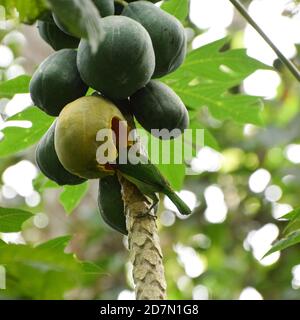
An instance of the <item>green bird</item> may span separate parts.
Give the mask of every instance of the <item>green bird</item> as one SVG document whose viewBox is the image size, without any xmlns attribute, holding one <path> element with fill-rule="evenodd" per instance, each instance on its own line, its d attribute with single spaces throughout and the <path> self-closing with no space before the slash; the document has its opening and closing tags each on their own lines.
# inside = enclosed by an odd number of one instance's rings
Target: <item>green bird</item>
<svg viewBox="0 0 300 320">
<path fill-rule="evenodd" d="M 134 159 L 129 152 L 128 156 L 128 160 L 126 164 L 116 163 L 116 168 L 123 177 L 135 185 L 141 192 L 152 200 L 153 200 L 153 204 L 151 208 L 157 204 L 159 200 L 156 193 L 162 193 L 166 195 L 174 204 L 182 215 L 187 215 L 191 214 L 191 210 L 181 199 L 175 192 L 171 187 L 169 182 L 165 179 L 156 166 L 151 163 L 147 157 L 140 155 L 138 156 L 141 161 L 137 164 L 133 164 L 136 162 L 130 161 Z"/>
</svg>

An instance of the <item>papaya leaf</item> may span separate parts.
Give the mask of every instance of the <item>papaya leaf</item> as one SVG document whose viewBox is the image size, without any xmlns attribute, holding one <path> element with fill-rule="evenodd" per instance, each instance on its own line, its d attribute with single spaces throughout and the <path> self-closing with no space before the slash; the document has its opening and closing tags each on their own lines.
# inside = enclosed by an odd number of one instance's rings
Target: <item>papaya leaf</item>
<svg viewBox="0 0 300 320">
<path fill-rule="evenodd" d="M 220 147 L 216 139 L 213 135 L 209 130 L 205 128 L 204 131 L 204 145 L 214 149 L 218 151 L 220 150 Z"/>
<path fill-rule="evenodd" d="M 104 269 L 103 269 L 99 266 L 96 264 L 92 262 L 87 261 L 83 261 L 81 264 L 83 269 L 84 270 L 86 274 L 95 275 L 104 274 Z"/>
<path fill-rule="evenodd" d="M 43 12 L 47 10 L 47 4 L 46 0 L 0 0 L 0 6 L 3 6 L 6 12 L 5 11 L 6 17 L 7 19 L 12 18 L 14 18 L 18 16 L 20 21 L 27 24 L 33 24 Z"/>
<path fill-rule="evenodd" d="M 22 75 L 16 78 L 0 83 L 0 98 L 12 98 L 15 94 L 28 93 L 29 91 L 29 84 L 31 77 L 27 75 Z"/>
<path fill-rule="evenodd" d="M 189 0 L 168 0 L 162 3 L 161 9 L 162 9 L 176 17 L 178 19 L 182 21 L 184 21 L 186 18 L 188 14 L 189 8 Z"/>
<path fill-rule="evenodd" d="M 287 235 L 295 231 L 300 230 L 300 208 L 297 208 L 282 217 L 283 218 L 288 219 L 289 221 L 288 225 L 285 228 L 283 232 L 284 235 Z"/>
<path fill-rule="evenodd" d="M 51 249 L 55 249 L 59 251 L 64 251 L 64 250 L 70 241 L 72 237 L 73 236 L 68 235 L 62 236 L 50 240 L 42 243 L 35 247 L 42 248 Z"/>
<path fill-rule="evenodd" d="M 1 247 L 0 254 L 0 258 L 1 264 L 5 265 L 7 277 L 6 289 L 3 294 L 10 296 L 21 296 L 28 299 L 63 299 L 63 296 L 66 291 L 76 287 L 86 280 L 86 272 L 82 265 L 82 262 L 77 259 L 74 254 L 66 254 L 58 247 L 53 247 L 43 246 L 33 247 L 29 245 L 20 245 L 10 244 Z"/>
<path fill-rule="evenodd" d="M 288 219 L 286 220 L 293 221 L 295 219 L 300 218 L 300 208 L 297 208 L 293 210 L 286 214 L 281 217 L 283 219 Z"/>
<path fill-rule="evenodd" d="M 69 214 L 78 206 L 80 202 L 88 191 L 88 184 L 87 182 L 82 184 L 74 186 L 65 186 L 63 191 L 60 196 L 60 202 L 63 206 L 66 212 Z"/>
<path fill-rule="evenodd" d="M 55 188 L 60 188 L 62 187 L 55 182 L 47 178 L 44 174 L 40 172 L 38 176 L 33 181 L 33 185 L 35 190 L 41 193 L 46 189 Z"/>
<path fill-rule="evenodd" d="M 101 22 L 101 18 L 97 9 L 92 0 L 47 0 L 50 4 L 53 11 L 62 22 L 68 29 L 71 33 L 80 38 L 84 38 L 88 39 L 92 52 L 96 51 L 104 35 L 102 31 Z"/>
<path fill-rule="evenodd" d="M 21 231 L 22 227 L 22 224 L 27 220 L 33 216 L 33 214 L 27 211 L 22 210 L 13 208 L 4 208 L 0 207 L 0 232 L 8 233 L 13 232 L 17 232 Z"/>
<path fill-rule="evenodd" d="M 225 38 L 199 48 L 189 53 L 184 64 L 177 71 L 167 76 L 162 80 L 176 91 L 188 107 L 197 111 L 204 106 L 207 106 L 213 116 L 221 120 L 230 119 L 240 123 L 252 123 L 258 125 L 262 124 L 261 114 L 262 106 L 261 98 L 240 94 L 231 94 L 227 91 L 235 86 L 240 85 L 242 81 L 258 69 L 269 69 L 271 68 L 254 59 L 247 56 L 245 49 L 236 49 L 224 51 L 220 51 L 227 42 L 229 40 Z"/>
<path fill-rule="evenodd" d="M 216 139 L 210 131 L 202 125 L 195 119 L 192 119 L 190 123 L 189 129 L 194 130 L 203 130 L 204 132 L 204 137 L 203 145 L 200 146 L 200 147 L 207 146 L 216 150 L 220 150 L 220 147 Z M 199 146 L 193 146 L 195 153 L 197 154 L 198 150 L 199 152 Z"/>
<path fill-rule="evenodd" d="M 30 121 L 32 125 L 30 128 L 25 128 L 16 126 L 15 122 L 13 126 L 4 128 L 2 132 L 4 136 L 0 142 L 0 158 L 5 157 L 11 155 L 28 148 L 34 144 L 40 139 L 50 126 L 53 122 L 53 118 L 47 115 L 36 107 L 31 107 L 8 119 L 8 121 Z"/>
<path fill-rule="evenodd" d="M 159 169 L 163 175 L 169 182 L 174 190 L 179 191 L 182 189 L 183 184 L 185 176 L 185 165 L 183 164 L 158 164 Z"/>
<path fill-rule="evenodd" d="M 181 190 L 184 181 L 185 175 L 185 165 L 181 160 L 179 164 L 175 163 L 175 152 L 184 151 L 184 149 L 180 150 L 174 148 L 175 141 L 182 139 L 182 137 L 170 140 L 162 140 L 155 137 L 150 135 L 150 133 L 142 129 L 141 127 L 137 122 L 137 128 L 142 130 L 139 131 L 139 135 L 141 140 L 144 145 L 147 145 L 147 153 L 149 158 L 152 163 L 156 165 L 163 175 L 169 182 L 172 188 L 178 191 Z M 178 157 L 181 156 L 183 161 L 184 159 L 183 154 L 176 154 Z"/>
<path fill-rule="evenodd" d="M 275 252 L 285 249 L 294 245 L 300 243 L 300 230 L 294 232 L 289 234 L 286 238 L 281 239 L 273 244 L 272 248 L 263 256 L 265 257 Z"/>
</svg>

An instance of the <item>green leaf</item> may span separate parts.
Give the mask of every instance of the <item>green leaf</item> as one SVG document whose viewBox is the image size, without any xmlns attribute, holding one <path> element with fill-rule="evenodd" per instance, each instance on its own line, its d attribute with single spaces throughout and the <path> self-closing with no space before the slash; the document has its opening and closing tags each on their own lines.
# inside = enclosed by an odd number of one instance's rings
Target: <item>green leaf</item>
<svg viewBox="0 0 300 320">
<path fill-rule="evenodd" d="M 297 208 L 293 210 L 286 214 L 281 217 L 281 219 L 286 219 L 292 221 L 295 219 L 300 218 L 300 208 Z"/>
<path fill-rule="evenodd" d="M 82 267 L 85 273 L 89 274 L 100 275 L 98 274 L 103 274 L 103 270 L 104 271 L 101 267 L 96 264 L 92 262 L 86 261 L 85 261 L 81 263 L 82 265 Z"/>
<path fill-rule="evenodd" d="M 199 151 L 199 147 L 207 146 L 216 150 L 220 150 L 219 144 L 218 143 L 216 139 L 209 130 L 199 123 L 196 119 L 192 119 L 190 123 L 189 129 L 194 130 L 192 131 L 199 130 L 203 130 L 204 132 L 204 137 L 203 145 L 198 146 L 194 146 L 193 144 L 194 151 L 194 155 L 195 157 L 198 151 Z M 192 138 L 195 139 L 191 142 L 194 142 L 196 138 Z"/>
<path fill-rule="evenodd" d="M 172 140 L 162 140 L 152 136 L 149 132 L 143 130 L 139 132 L 141 139 L 144 143 L 148 143 L 148 148 L 147 150 L 150 161 L 158 167 L 158 168 L 171 185 L 173 189 L 180 191 L 184 182 L 185 174 L 185 164 L 183 163 L 184 157 L 183 153 L 184 149 L 180 150 L 175 149 L 174 146 L 176 142 L 182 143 L 182 136 Z M 182 161 L 178 165 L 175 161 L 175 153 L 178 158 L 182 157 Z M 181 155 L 177 153 L 182 151 Z M 139 124 L 138 123 L 138 128 L 141 128 Z M 156 158 L 158 154 L 160 157 Z"/>
<path fill-rule="evenodd" d="M 282 217 L 283 218 L 290 220 L 283 232 L 284 235 L 287 235 L 295 231 L 300 230 L 300 208 L 297 208 Z"/>
<path fill-rule="evenodd" d="M 164 2 L 161 7 L 162 9 L 176 17 L 178 19 L 182 21 L 184 21 L 186 18 L 188 14 L 189 10 L 189 0 L 168 0 Z"/>
<path fill-rule="evenodd" d="M 288 235 L 287 237 L 280 240 L 276 242 L 275 243 L 272 247 L 264 256 L 265 257 L 273 253 L 287 248 L 296 244 L 300 243 L 300 230 L 298 230 Z"/>
<path fill-rule="evenodd" d="M 183 184 L 185 177 L 185 170 L 186 168 L 184 164 L 158 164 L 157 166 L 163 175 L 169 182 L 174 190 L 179 191 L 182 189 Z"/>
<path fill-rule="evenodd" d="M 78 286 L 85 276 L 85 272 L 81 264 L 73 254 L 67 254 L 55 248 L 36 247 L 32 247 L 28 245 L 16 245 L 10 244 L 1 247 L 0 254 L 0 258 L 1 264 L 5 265 L 7 276 L 7 287 L 4 294 L 15 297 L 22 297 L 28 299 L 63 299 L 63 296 L 66 291 Z"/>
<path fill-rule="evenodd" d="M 63 236 L 61 236 L 50 240 L 46 242 L 42 243 L 37 246 L 37 248 L 51 249 L 55 249 L 59 251 L 64 251 L 64 250 L 70 241 L 72 237 L 73 236 L 67 235 Z"/>
<path fill-rule="evenodd" d="M 92 0 L 47 0 L 51 5 L 53 11 L 68 29 L 73 34 L 80 38 L 82 37 L 88 39 L 91 46 L 92 52 L 96 51 L 104 35 L 101 26 L 101 19 L 98 11 Z"/>
<path fill-rule="evenodd" d="M 55 182 L 49 179 L 42 173 L 40 173 L 33 181 L 33 185 L 35 190 L 41 193 L 46 189 L 53 188 L 60 188 L 62 187 Z"/>
<path fill-rule="evenodd" d="M 220 147 L 216 139 L 210 131 L 206 128 L 205 127 L 204 136 L 204 145 L 214 149 L 218 151 L 219 149 L 220 151 Z"/>
<path fill-rule="evenodd" d="M 28 93 L 29 91 L 29 84 L 31 77 L 27 75 L 22 75 L 16 78 L 0 83 L 0 98 L 12 98 L 15 94 Z"/>
<path fill-rule="evenodd" d="M 13 232 L 17 232 L 21 231 L 22 227 L 22 224 L 27 220 L 33 216 L 33 214 L 27 211 L 22 210 L 13 208 L 4 208 L 0 207 L 0 232 L 8 233 Z"/>
<path fill-rule="evenodd" d="M 47 4 L 45 0 L 0 0 L 0 7 L 2 4 L 6 10 L 6 18 L 15 18 L 16 16 L 16 11 L 14 10 L 17 10 L 19 14 L 19 18 L 21 22 L 30 24 L 34 23 L 41 14 L 42 13 L 46 10 L 47 10 Z"/>
<path fill-rule="evenodd" d="M 262 125 L 261 115 L 262 105 L 261 98 L 239 94 L 229 94 L 228 90 L 235 86 L 239 85 L 243 80 L 255 71 L 259 69 L 269 69 L 271 68 L 258 61 L 247 56 L 245 49 L 237 49 L 220 52 L 221 48 L 227 43 L 227 37 L 204 46 L 189 53 L 184 64 L 178 70 L 164 78 L 163 81 L 174 89 L 181 97 L 186 105 L 195 111 L 202 107 L 207 106 L 213 116 L 221 120 L 232 119 L 240 123 L 252 123 L 258 125 Z"/>
<path fill-rule="evenodd" d="M 30 121 L 33 125 L 29 128 L 25 128 L 14 126 L 3 129 L 4 138 L 0 142 L 0 157 L 5 157 L 16 153 L 22 150 L 26 149 L 37 142 L 49 128 L 53 121 L 53 117 L 47 115 L 36 107 L 31 107 L 8 119 L 8 121 Z"/>
<path fill-rule="evenodd" d="M 60 202 L 63 206 L 65 210 L 67 213 L 71 213 L 79 204 L 83 197 L 84 197 L 88 190 L 88 186 L 89 186 L 87 182 L 84 183 L 79 185 L 73 186 L 65 186 L 63 191 L 60 196 Z"/>
</svg>

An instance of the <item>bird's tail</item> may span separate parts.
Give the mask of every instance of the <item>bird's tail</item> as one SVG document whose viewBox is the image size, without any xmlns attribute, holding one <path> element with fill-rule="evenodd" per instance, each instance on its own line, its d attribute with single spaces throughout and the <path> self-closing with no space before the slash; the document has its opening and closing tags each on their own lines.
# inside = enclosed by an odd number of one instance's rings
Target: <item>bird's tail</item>
<svg viewBox="0 0 300 320">
<path fill-rule="evenodd" d="M 165 193 L 174 204 L 182 215 L 187 215 L 191 214 L 191 210 L 183 200 L 172 190 L 167 190 L 169 191 Z"/>
</svg>

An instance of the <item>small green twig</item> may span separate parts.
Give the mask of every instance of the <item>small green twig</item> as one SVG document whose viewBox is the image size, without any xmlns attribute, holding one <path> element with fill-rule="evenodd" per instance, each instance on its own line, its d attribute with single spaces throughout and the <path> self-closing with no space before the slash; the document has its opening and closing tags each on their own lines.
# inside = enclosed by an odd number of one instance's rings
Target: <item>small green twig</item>
<svg viewBox="0 0 300 320">
<path fill-rule="evenodd" d="M 300 82 L 300 72 L 292 62 L 284 56 L 284 55 L 270 39 L 266 34 L 258 25 L 252 18 L 248 13 L 246 8 L 241 4 L 239 0 L 229 0 L 239 12 L 246 20 L 260 35 L 273 50 L 282 62 L 290 71 L 299 82 Z"/>
</svg>

